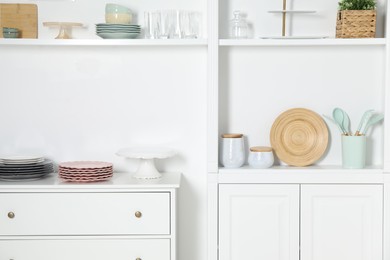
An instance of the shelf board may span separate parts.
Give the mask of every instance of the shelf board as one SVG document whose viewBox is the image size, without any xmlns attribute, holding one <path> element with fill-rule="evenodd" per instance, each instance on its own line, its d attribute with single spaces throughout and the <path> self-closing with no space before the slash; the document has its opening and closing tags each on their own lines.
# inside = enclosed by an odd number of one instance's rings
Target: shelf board
<svg viewBox="0 0 390 260">
<path fill-rule="evenodd" d="M 219 39 L 219 46 L 364 46 L 377 45 L 381 46 L 386 44 L 386 38 L 353 39 L 344 39 L 327 38 L 323 39 Z"/>
<path fill-rule="evenodd" d="M 272 10 L 268 11 L 268 13 L 316 13 L 316 11 L 312 10 Z"/>
<path fill-rule="evenodd" d="M 30 181 L 6 182 L 7 181 L 0 182 L 0 189 L 2 192 L 6 192 L 10 190 L 14 190 L 49 191 L 58 190 L 70 192 L 80 190 L 103 190 L 110 191 L 134 189 L 155 189 L 178 188 L 180 187 L 181 177 L 181 173 L 169 172 L 162 172 L 162 177 L 157 179 L 147 180 L 133 178 L 134 173 L 122 172 L 114 172 L 112 179 L 108 181 L 83 183 L 67 182 L 59 178 L 58 173 L 53 173 L 42 179 L 34 181 Z"/>
<path fill-rule="evenodd" d="M 255 169 L 248 166 L 235 169 L 219 168 L 218 178 L 220 183 L 290 183 L 368 183 L 382 183 L 384 178 L 384 169 L 380 166 L 374 166 L 361 169 L 345 169 L 340 166 L 314 166 L 302 167 L 280 166 L 276 166 L 265 169 Z"/>
<path fill-rule="evenodd" d="M 207 39 L 183 39 L 161 40 L 137 39 L 68 39 L 64 40 L 56 39 L 0 39 L 0 45 L 38 46 L 207 46 Z"/>
</svg>

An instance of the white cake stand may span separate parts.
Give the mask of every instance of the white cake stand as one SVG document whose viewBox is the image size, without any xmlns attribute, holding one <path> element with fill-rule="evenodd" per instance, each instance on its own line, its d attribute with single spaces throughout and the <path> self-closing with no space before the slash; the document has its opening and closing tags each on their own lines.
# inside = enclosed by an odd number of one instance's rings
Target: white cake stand
<svg viewBox="0 0 390 260">
<path fill-rule="evenodd" d="M 133 177 L 140 179 L 153 179 L 160 178 L 161 175 L 155 166 L 154 159 L 162 159 L 171 157 L 175 155 L 177 152 L 169 148 L 157 147 L 131 147 L 127 148 L 123 148 L 119 150 L 116 154 L 123 157 L 134 159 L 140 159 L 140 163 L 137 171 Z"/>
</svg>

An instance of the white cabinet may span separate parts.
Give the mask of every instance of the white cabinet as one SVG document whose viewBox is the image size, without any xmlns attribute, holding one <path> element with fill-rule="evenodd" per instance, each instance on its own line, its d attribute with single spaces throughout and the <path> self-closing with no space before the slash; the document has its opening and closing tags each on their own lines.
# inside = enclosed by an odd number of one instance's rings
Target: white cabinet
<svg viewBox="0 0 390 260">
<path fill-rule="evenodd" d="M 265 259 L 274 260 L 323 260 L 327 259 L 340 260 L 350 259 L 371 260 L 382 260 L 383 226 L 383 185 L 364 185 L 352 184 L 348 185 L 326 184 L 219 184 L 219 260 L 237 260 L 241 259 L 252 260 Z"/>
<path fill-rule="evenodd" d="M 233 185 L 220 185 L 219 196 L 220 207 L 219 212 L 220 245 L 219 259 L 228 260 L 237 260 L 241 259 L 250 260 L 264 259 L 271 260 L 299 260 L 299 185 L 265 185 L 247 184 Z"/>
<path fill-rule="evenodd" d="M 301 190 L 301 260 L 325 260 L 329 259 L 338 260 L 349 259 L 372 260 L 382 260 L 383 214 L 383 191 L 381 185 L 302 185 Z"/>
<path fill-rule="evenodd" d="M 176 191 L 180 183 L 180 174 L 165 173 L 161 179 L 147 182 L 133 178 L 130 174 L 114 174 L 112 181 L 83 184 L 62 182 L 54 176 L 34 182 L 0 183 L 0 260 L 66 260 L 70 259 L 83 260 L 124 259 L 142 260 L 176 260 Z"/>
</svg>

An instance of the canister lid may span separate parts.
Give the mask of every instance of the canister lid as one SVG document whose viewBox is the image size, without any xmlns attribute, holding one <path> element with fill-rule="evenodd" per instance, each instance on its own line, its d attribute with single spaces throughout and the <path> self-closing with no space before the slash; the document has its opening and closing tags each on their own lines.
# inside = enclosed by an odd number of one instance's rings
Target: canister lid
<svg viewBox="0 0 390 260">
<path fill-rule="evenodd" d="M 222 134 L 222 136 L 221 134 L 222 138 L 239 138 L 243 137 L 243 134 Z"/>
<path fill-rule="evenodd" d="M 252 147 L 251 146 L 250 151 L 255 152 L 272 152 L 272 148 L 271 147 L 263 146 L 254 146 L 256 147 Z"/>
</svg>

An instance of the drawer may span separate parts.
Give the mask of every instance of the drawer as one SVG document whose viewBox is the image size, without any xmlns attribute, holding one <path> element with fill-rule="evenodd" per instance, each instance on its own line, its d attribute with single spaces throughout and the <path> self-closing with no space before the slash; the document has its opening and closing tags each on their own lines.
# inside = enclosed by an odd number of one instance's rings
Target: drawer
<svg viewBox="0 0 390 260">
<path fill-rule="evenodd" d="M 11 259 L 16 260 L 110 260 L 135 260 L 139 259 L 144 260 L 170 260 L 170 239 L 114 239 L 110 240 L 106 239 L 92 239 L 84 240 L 80 239 L 74 240 L 64 240 L 60 239 L 58 240 L 0 240 L 0 260 L 7 260 Z"/>
<path fill-rule="evenodd" d="M 0 193 L 0 235 L 134 235 L 145 234 L 149 235 L 170 234 L 170 192 L 161 192 L 157 193 Z"/>
</svg>

